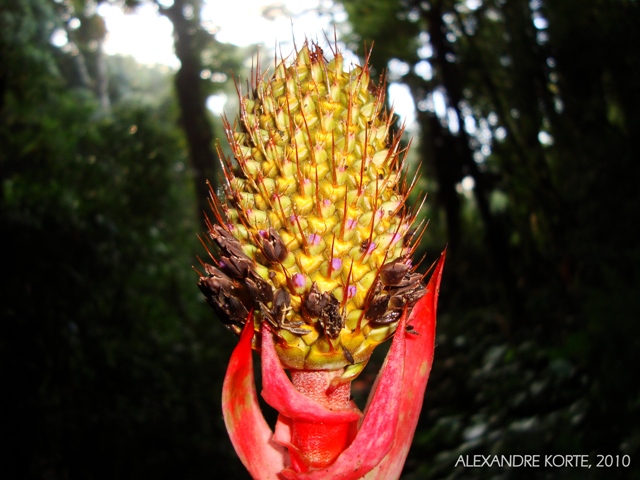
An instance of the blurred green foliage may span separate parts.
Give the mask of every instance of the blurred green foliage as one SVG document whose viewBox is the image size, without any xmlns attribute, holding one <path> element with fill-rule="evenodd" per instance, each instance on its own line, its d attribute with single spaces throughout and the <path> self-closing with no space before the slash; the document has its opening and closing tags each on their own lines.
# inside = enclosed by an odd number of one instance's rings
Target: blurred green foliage
<svg viewBox="0 0 640 480">
<path fill-rule="evenodd" d="M 72 55 L 52 46 L 49 39 L 61 22 L 50 1 L 29 0 L 2 9 L 1 47 L 3 56 L 0 125 L 2 184 L 0 219 L 3 242 L 0 356 L 3 387 L 0 431 L 9 444 L 0 455 L 0 477 L 9 479 L 74 478 L 206 478 L 216 471 L 226 478 L 241 478 L 244 474 L 227 439 L 220 412 L 221 382 L 233 339 L 213 318 L 197 291 L 195 274 L 190 268 L 200 250 L 193 183 L 173 95 L 171 73 L 159 67 L 143 67 L 126 58 L 108 58 L 111 108 L 105 112 L 95 92 L 79 83 Z"/>
<path fill-rule="evenodd" d="M 420 425 L 402 478 L 636 478 L 640 473 L 640 377 L 633 372 L 640 359 L 639 247 L 636 223 L 640 216 L 639 167 L 635 134 L 640 129 L 640 56 L 638 52 L 640 12 L 637 2 L 600 0 L 573 1 L 483 0 L 386 1 L 342 0 L 352 24 L 351 45 L 375 44 L 372 60 L 378 72 L 389 66 L 389 79 L 408 86 L 417 107 L 416 116 L 422 133 L 417 148 L 427 176 L 422 185 L 433 194 L 430 233 L 446 231 L 450 244 L 440 300 L 436 357 Z M 593 469 L 544 469 L 454 468 L 460 454 L 557 454 L 590 454 Z M 595 469 L 596 454 L 631 455 L 630 468 Z M 426 235 L 426 247 L 437 252 L 443 236 Z M 438 94 L 448 109 L 444 114 L 436 108 Z M 463 189 L 463 179 L 472 179 L 473 189 Z"/>
<path fill-rule="evenodd" d="M 352 24 L 351 46 L 375 43 L 371 59 L 377 74 L 392 64 L 390 78 L 410 88 L 421 132 L 410 155 L 424 170 L 415 192 L 430 191 L 426 216 L 432 220 L 420 251 L 431 260 L 448 240 L 449 253 L 440 300 L 436 357 L 423 412 L 403 478 L 635 478 L 640 472 L 640 378 L 634 371 L 640 349 L 639 245 L 636 225 L 640 210 L 636 132 L 640 131 L 640 15 L 637 3 L 629 0 L 554 1 L 471 1 L 343 0 Z M 215 321 L 196 288 L 192 265 L 201 251 L 194 181 L 172 75 L 167 69 L 137 65 L 131 58 L 99 56 L 104 26 L 85 1 L 26 0 L 0 3 L 0 226 L 3 238 L 0 369 L 4 387 L 0 402 L 0 430 L 11 445 L 0 453 L 0 478 L 22 479 L 203 478 L 247 478 L 224 431 L 218 394 L 234 337 Z M 630 469 L 455 469 L 458 455 L 475 454 L 591 454 L 631 455 Z M 200 65 L 211 73 L 240 68 L 245 52 L 216 41 L 199 30 Z M 81 25 L 64 48 L 51 45 L 54 30 L 67 31 L 71 6 L 80 12 Z M 449 108 L 445 117 L 435 111 L 434 92 L 441 92 Z M 205 83 L 206 95 L 230 87 L 228 83 Z M 474 179 L 474 189 L 461 188 L 465 177 Z"/>
</svg>

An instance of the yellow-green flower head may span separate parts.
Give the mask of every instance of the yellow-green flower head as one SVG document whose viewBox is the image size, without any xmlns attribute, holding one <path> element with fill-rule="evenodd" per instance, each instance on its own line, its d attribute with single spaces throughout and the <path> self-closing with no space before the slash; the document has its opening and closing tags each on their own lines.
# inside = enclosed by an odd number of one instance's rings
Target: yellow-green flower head
<svg viewBox="0 0 640 480">
<path fill-rule="evenodd" d="M 294 369 L 347 369 L 347 376 L 359 373 L 375 346 L 391 336 L 404 309 L 411 306 L 425 293 L 420 274 L 413 273 L 410 257 L 413 217 L 406 209 L 407 188 L 402 173 L 404 154 L 399 145 L 400 133 L 391 136 L 391 115 L 385 111 L 384 86 L 372 86 L 367 65 L 346 71 L 339 51 L 329 63 L 318 45 L 305 43 L 290 66 L 283 60 L 270 78 L 257 75 L 249 95 L 240 95 L 240 115 L 233 127 L 225 120 L 226 133 L 234 158 L 223 158 L 225 199 L 212 195 L 216 221 L 209 222 L 209 236 L 218 249 L 213 265 L 207 265 L 198 285 L 229 328 L 239 333 L 252 311 L 256 332 L 267 321 L 276 339 L 278 355 L 285 366 Z"/>
</svg>

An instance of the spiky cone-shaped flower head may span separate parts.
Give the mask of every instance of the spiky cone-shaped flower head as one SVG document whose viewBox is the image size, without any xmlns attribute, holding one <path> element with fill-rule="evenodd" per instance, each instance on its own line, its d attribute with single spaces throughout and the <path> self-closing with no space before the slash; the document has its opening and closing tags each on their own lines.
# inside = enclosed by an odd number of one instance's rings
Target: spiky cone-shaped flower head
<svg viewBox="0 0 640 480">
<path fill-rule="evenodd" d="M 213 220 L 208 220 L 208 237 L 216 247 L 198 285 L 228 327 L 242 336 L 229 361 L 221 397 L 226 428 L 238 455 L 254 479 L 297 479 L 384 480 L 398 477 L 416 427 L 434 352 L 436 303 L 444 259 L 444 251 L 426 288 L 411 262 L 412 244 L 420 237 L 410 228 L 415 215 L 408 212 L 406 202 L 409 189 L 402 175 L 404 154 L 399 147 L 401 131 L 392 136 L 391 117 L 384 108 L 384 86 L 372 86 L 367 65 L 346 71 L 339 51 L 329 63 L 318 46 L 306 43 L 293 60 L 278 62 L 271 78 L 255 73 L 248 95 L 240 94 L 240 118 L 233 126 L 224 120 L 233 158 L 223 157 L 224 193 L 220 198 L 212 191 Z M 350 383 L 366 364 L 374 347 L 394 334 L 394 339 L 363 414 L 350 399 Z M 252 347 L 260 351 L 264 400 L 279 412 L 274 433 L 260 412 L 253 374 Z"/>
<path fill-rule="evenodd" d="M 346 71 L 339 51 L 328 62 L 319 46 L 306 42 L 289 66 L 285 60 L 276 65 L 274 74 L 268 79 L 256 73 L 248 94 L 240 96 L 240 117 L 233 126 L 225 120 L 226 135 L 234 158 L 223 158 L 225 199 L 220 201 L 212 191 L 215 219 L 210 222 L 208 234 L 218 250 L 214 265 L 207 264 L 198 284 L 227 326 L 239 334 L 251 311 L 257 337 L 253 345 L 258 347 L 263 322 L 276 337 L 276 352 L 285 367 L 296 370 L 340 370 L 344 382 L 356 377 L 366 363 L 375 347 L 393 334 L 404 308 L 413 306 L 424 293 L 421 275 L 414 272 L 410 257 L 414 232 L 410 227 L 415 216 L 407 211 L 406 201 L 409 189 L 403 176 L 404 153 L 399 144 L 401 131 L 392 136 L 392 115 L 385 110 L 384 85 L 374 86 L 367 65 Z"/>
</svg>

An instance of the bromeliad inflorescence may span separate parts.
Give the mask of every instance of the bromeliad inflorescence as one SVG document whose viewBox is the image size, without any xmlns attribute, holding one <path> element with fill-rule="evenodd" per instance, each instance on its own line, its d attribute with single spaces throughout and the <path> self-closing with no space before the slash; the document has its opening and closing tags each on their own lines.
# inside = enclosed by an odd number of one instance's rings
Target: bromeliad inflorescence
<svg viewBox="0 0 640 480">
<path fill-rule="evenodd" d="M 343 453 L 355 447 L 359 432 L 366 427 L 373 396 L 364 419 L 349 399 L 349 384 L 362 370 L 375 347 L 395 333 L 404 353 L 405 327 L 415 319 L 414 311 L 428 309 L 433 317 L 443 257 L 428 288 L 411 263 L 412 247 L 420 236 L 411 226 L 416 215 L 405 205 L 410 188 L 402 174 L 405 152 L 400 146 L 401 131 L 392 136 L 392 117 L 384 107 L 384 85 L 373 86 L 367 65 L 346 71 L 339 50 L 328 62 L 319 46 L 306 42 L 289 66 L 283 59 L 269 79 L 256 71 L 248 95 L 240 95 L 240 117 L 234 125 L 223 121 L 234 159 L 222 157 L 225 182 L 223 200 L 212 193 L 213 220 L 208 221 L 208 235 L 217 248 L 198 285 L 227 327 L 243 336 L 230 364 L 223 396 L 227 426 L 241 459 L 255 478 L 272 478 L 264 472 L 271 471 L 285 478 L 300 478 L 344 464 Z M 252 376 L 248 342 L 263 353 L 264 398 L 281 413 L 273 440 L 263 428 L 244 424 L 241 415 L 258 416 L 257 405 L 246 402 L 246 379 Z M 270 454 L 243 447 L 250 429 L 253 435 L 263 436 Z M 406 374 L 404 355 L 396 352 L 396 365 L 384 369 L 399 368 L 400 382 Z M 360 478 L 374 467 L 364 470 L 361 461 L 354 475 L 331 478 Z M 379 461 L 393 448 L 393 433 L 382 451 Z M 418 303 L 428 290 L 431 303 L 423 308 Z M 432 333 L 421 331 L 422 341 L 433 342 Z M 277 370 L 288 369 L 293 386 Z M 255 467 L 271 457 L 270 469 Z M 428 369 L 432 363 L 427 350 Z"/>
</svg>

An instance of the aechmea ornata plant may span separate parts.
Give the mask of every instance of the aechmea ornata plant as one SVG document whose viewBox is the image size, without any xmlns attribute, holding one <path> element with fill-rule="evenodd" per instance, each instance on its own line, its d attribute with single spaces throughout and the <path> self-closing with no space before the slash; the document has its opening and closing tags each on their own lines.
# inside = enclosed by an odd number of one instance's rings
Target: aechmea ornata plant
<svg viewBox="0 0 640 480">
<path fill-rule="evenodd" d="M 423 228 L 411 228 L 416 214 L 406 204 L 410 187 L 402 172 L 406 151 L 400 147 L 400 132 L 392 133 L 392 116 L 385 109 L 384 85 L 374 86 L 367 66 L 345 70 L 343 57 L 338 50 L 328 62 L 319 46 L 306 42 L 291 61 L 281 60 L 270 77 L 256 72 L 247 94 L 240 93 L 240 115 L 236 124 L 224 123 L 233 158 L 223 158 L 224 195 L 211 194 L 214 217 L 208 221 L 208 236 L 216 248 L 211 252 L 212 264 L 204 263 L 198 286 L 227 327 L 241 336 L 231 359 L 223 388 L 223 412 L 229 435 L 242 462 L 255 479 L 348 479 L 365 478 L 390 479 L 399 477 L 415 429 L 433 357 L 436 303 L 444 256 L 437 263 L 427 286 L 411 261 L 412 254 Z M 363 414 L 350 399 L 350 384 L 365 366 L 375 346 L 393 336 L 392 345 Z M 252 348 L 261 353 L 263 399 L 280 413 L 274 433 L 265 422 L 258 404 L 251 358 Z"/>
</svg>

